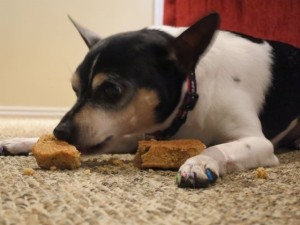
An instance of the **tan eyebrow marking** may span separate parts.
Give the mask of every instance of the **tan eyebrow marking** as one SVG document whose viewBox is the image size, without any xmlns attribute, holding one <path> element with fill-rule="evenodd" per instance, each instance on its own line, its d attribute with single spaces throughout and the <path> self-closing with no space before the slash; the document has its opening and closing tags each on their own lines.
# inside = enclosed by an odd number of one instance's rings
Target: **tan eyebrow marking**
<svg viewBox="0 0 300 225">
<path fill-rule="evenodd" d="M 108 76 L 104 73 L 99 73 L 95 75 L 92 81 L 92 90 L 94 90 L 99 86 L 107 79 L 108 79 Z"/>
</svg>

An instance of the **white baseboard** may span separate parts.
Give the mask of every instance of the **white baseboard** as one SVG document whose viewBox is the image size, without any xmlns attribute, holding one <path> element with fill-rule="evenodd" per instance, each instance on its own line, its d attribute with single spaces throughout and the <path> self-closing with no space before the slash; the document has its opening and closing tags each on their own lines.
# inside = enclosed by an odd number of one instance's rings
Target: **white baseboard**
<svg viewBox="0 0 300 225">
<path fill-rule="evenodd" d="M 34 117 L 40 117 L 38 116 L 45 117 L 61 117 L 67 112 L 68 108 L 58 107 L 32 107 L 14 106 L 0 106 L 0 116 L 15 116 Z"/>
</svg>

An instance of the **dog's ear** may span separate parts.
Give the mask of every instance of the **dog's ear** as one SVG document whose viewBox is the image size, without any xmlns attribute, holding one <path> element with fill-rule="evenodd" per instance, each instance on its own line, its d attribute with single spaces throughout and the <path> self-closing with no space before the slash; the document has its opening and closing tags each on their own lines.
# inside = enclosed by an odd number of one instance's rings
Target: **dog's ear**
<svg viewBox="0 0 300 225">
<path fill-rule="evenodd" d="M 188 71 L 194 70 L 199 58 L 204 52 L 209 45 L 219 25 L 220 18 L 217 13 L 212 13 L 196 22 L 175 39 L 174 45 L 176 53 L 178 59 L 182 67 Z"/>
<path fill-rule="evenodd" d="M 97 34 L 84 27 L 75 21 L 69 16 L 68 16 L 70 20 L 73 24 L 81 36 L 88 47 L 89 49 L 101 39 Z"/>
</svg>

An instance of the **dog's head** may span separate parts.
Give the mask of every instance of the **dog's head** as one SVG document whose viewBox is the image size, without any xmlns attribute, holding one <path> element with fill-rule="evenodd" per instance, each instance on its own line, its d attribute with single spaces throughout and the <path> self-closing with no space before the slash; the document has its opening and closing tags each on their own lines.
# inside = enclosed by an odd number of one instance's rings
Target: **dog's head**
<svg viewBox="0 0 300 225">
<path fill-rule="evenodd" d="M 72 21 L 89 48 L 89 52 L 78 67 L 71 80 L 73 88 L 77 96 L 77 102 L 64 117 L 54 131 L 54 135 L 59 139 L 68 141 L 76 146 L 81 150 L 100 148 L 111 142 L 115 142 L 125 135 L 148 132 L 152 132 L 169 117 L 178 104 L 181 96 L 181 90 L 187 73 L 193 71 L 198 60 L 209 44 L 218 25 L 219 18 L 217 14 L 211 14 L 193 25 L 176 38 L 162 31 L 145 29 L 137 31 L 118 34 L 103 39 Z"/>
</svg>

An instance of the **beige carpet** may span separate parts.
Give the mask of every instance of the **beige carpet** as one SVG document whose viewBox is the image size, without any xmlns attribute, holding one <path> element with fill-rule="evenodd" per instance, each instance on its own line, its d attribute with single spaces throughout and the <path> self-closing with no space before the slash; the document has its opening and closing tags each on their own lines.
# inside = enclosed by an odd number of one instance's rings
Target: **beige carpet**
<svg viewBox="0 0 300 225">
<path fill-rule="evenodd" d="M 300 220 L 300 150 L 278 155 L 281 162 L 279 167 L 266 169 L 269 175 L 269 179 L 257 179 L 254 175 L 254 170 L 227 175 L 210 188 L 198 190 L 177 188 L 174 184 L 176 171 L 160 171 L 148 170 L 142 171 L 134 168 L 131 162 L 133 155 L 102 155 L 95 158 L 84 158 L 82 167 L 73 171 L 44 171 L 38 168 L 32 156 L 0 157 L 0 225 L 12 224 L 17 225 L 52 224 L 50 225 L 125 224 L 131 225 L 138 224 L 173 224 L 193 224 L 197 225 L 208 224 L 235 224 L 298 225 Z M 38 136 L 43 133 L 50 132 L 57 122 L 57 119 L 36 118 L 32 119 L 1 117 L 0 122 L 0 138 L 16 136 Z M 23 170 L 28 167 L 36 170 L 32 176 L 23 175 Z"/>
</svg>

